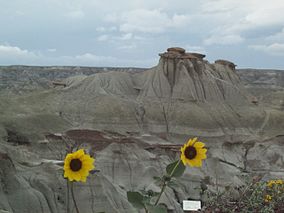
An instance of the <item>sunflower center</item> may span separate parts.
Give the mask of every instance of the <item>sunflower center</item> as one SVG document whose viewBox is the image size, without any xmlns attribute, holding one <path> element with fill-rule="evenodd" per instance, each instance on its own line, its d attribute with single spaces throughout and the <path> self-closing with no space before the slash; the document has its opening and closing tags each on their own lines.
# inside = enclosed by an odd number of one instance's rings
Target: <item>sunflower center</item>
<svg viewBox="0 0 284 213">
<path fill-rule="evenodd" d="M 70 163 L 70 167 L 72 171 L 78 171 L 82 168 L 82 164 L 81 160 L 77 159 L 72 159 Z"/>
<path fill-rule="evenodd" d="M 191 146 L 190 146 L 186 148 L 184 152 L 184 153 L 186 157 L 186 158 L 191 160 L 195 158 L 197 154 L 197 151 L 195 147 Z"/>
</svg>

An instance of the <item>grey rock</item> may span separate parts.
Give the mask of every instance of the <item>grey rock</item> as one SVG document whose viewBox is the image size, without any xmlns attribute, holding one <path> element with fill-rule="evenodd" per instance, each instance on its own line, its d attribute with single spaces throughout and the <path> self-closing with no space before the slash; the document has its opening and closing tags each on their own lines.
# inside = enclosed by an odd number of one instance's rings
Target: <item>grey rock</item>
<svg viewBox="0 0 284 213">
<path fill-rule="evenodd" d="M 172 49 L 162 54 L 158 65 L 150 69 L 118 68 L 41 67 L 12 66 L 0 68 L 0 178 L 0 209 L 9 212 L 66 212 L 66 182 L 63 177 L 62 162 L 66 153 L 66 143 L 75 142 L 82 145 L 90 154 L 95 155 L 97 172 L 89 176 L 86 184 L 74 183 L 75 197 L 82 212 L 138 212 L 127 200 L 126 191 L 131 190 L 150 189 L 157 192 L 161 189 L 154 183 L 152 176 L 161 176 L 169 163 L 179 158 L 179 148 L 191 137 L 198 136 L 201 141 L 205 142 L 208 149 L 208 158 L 204 162 L 202 168 L 187 168 L 185 173 L 178 181 L 180 186 L 174 190 L 168 188 L 161 200 L 172 212 L 182 212 L 181 204 L 184 199 L 199 199 L 204 198 L 201 192 L 207 188 L 213 191 L 224 190 L 229 186 L 239 186 L 244 184 L 247 177 L 259 176 L 265 181 L 271 178 L 284 178 L 283 147 L 284 112 L 278 103 L 282 93 L 281 73 L 272 71 L 260 74 L 253 71 L 234 70 L 228 64 L 220 63 L 211 64 L 204 59 L 205 55 L 185 52 L 181 49 Z M 58 81 L 66 86 L 52 85 L 52 81 Z M 268 91 L 265 99 L 258 91 Z M 75 208 L 70 201 L 71 209 Z"/>
</svg>

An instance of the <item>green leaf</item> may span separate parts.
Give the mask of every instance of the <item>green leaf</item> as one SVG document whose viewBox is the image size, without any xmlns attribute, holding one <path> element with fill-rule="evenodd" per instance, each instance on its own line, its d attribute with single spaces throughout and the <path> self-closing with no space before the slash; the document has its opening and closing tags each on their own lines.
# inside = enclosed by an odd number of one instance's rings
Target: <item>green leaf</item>
<svg viewBox="0 0 284 213">
<path fill-rule="evenodd" d="M 155 197 L 159 195 L 161 193 L 155 192 L 154 192 L 152 196 L 153 197 Z"/>
<path fill-rule="evenodd" d="M 147 209 L 149 213 L 167 213 L 167 208 L 165 206 L 161 205 L 154 206 L 152 205 L 147 205 Z"/>
<path fill-rule="evenodd" d="M 156 181 L 153 182 L 158 185 L 161 185 L 162 181 L 162 178 L 160 177 L 155 176 L 152 178 Z"/>
<path fill-rule="evenodd" d="M 172 180 L 168 182 L 168 186 L 171 188 L 175 188 L 179 187 L 178 183 L 175 181 Z"/>
<path fill-rule="evenodd" d="M 138 192 L 136 192 L 128 191 L 127 194 L 127 198 L 130 203 L 132 203 L 133 206 L 139 209 L 144 208 L 143 197 L 144 199 L 143 195 Z"/>
<path fill-rule="evenodd" d="M 143 189 L 142 190 L 138 190 L 142 193 L 143 197 L 145 195 L 147 195 L 147 191 Z"/>
<path fill-rule="evenodd" d="M 168 175 L 172 175 L 172 177 L 178 177 L 182 176 L 184 172 L 186 167 L 184 165 L 182 162 L 183 161 L 176 161 L 172 163 L 167 166 L 166 169 Z M 178 166 L 177 164 L 178 162 Z"/>
<path fill-rule="evenodd" d="M 153 179 L 157 181 L 161 181 L 161 177 L 155 176 L 153 176 Z"/>
</svg>

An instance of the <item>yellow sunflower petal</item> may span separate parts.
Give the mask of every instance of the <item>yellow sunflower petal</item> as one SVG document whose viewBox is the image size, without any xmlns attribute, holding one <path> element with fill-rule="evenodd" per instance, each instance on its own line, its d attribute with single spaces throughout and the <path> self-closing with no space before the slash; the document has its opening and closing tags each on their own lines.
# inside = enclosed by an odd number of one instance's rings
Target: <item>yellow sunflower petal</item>
<svg viewBox="0 0 284 213">
<path fill-rule="evenodd" d="M 72 175 L 74 179 L 74 180 L 79 181 L 81 180 L 81 173 L 79 170 L 78 172 L 74 172 Z"/>
<path fill-rule="evenodd" d="M 95 168 L 96 167 L 92 164 L 86 163 L 84 163 L 82 167 L 82 169 L 85 169 L 89 171 Z"/>
<path fill-rule="evenodd" d="M 194 161 L 192 160 L 188 160 L 186 161 L 187 163 L 190 167 L 194 167 Z"/>
<path fill-rule="evenodd" d="M 194 143 L 193 139 L 189 139 L 189 140 L 185 146 L 185 148 L 189 146 L 192 146 L 193 142 Z"/>
<path fill-rule="evenodd" d="M 79 181 L 83 180 L 81 179 L 88 176 L 89 174 L 89 172 L 87 171 L 83 172 L 80 172 L 80 177 Z"/>
<path fill-rule="evenodd" d="M 69 173 L 68 176 L 65 177 L 67 177 L 69 181 L 73 181 L 74 179 L 73 175 L 71 174 L 73 173 Z"/>
<path fill-rule="evenodd" d="M 69 162 L 73 159 L 73 155 L 71 154 L 67 154 L 65 158 L 64 163 L 68 163 Z"/>
<path fill-rule="evenodd" d="M 70 163 L 73 158 L 74 160 L 74 156 L 73 153 L 69 153 L 69 155 L 68 153 L 64 161 L 64 170 L 69 169 L 70 169 Z"/>
<path fill-rule="evenodd" d="M 181 160 L 185 166 L 187 164 L 187 160 L 185 156 L 181 156 Z"/>
<path fill-rule="evenodd" d="M 207 149 L 203 148 L 202 149 L 198 149 L 199 154 L 200 153 L 205 154 L 207 153 Z"/>
<path fill-rule="evenodd" d="M 94 164 L 95 161 L 96 160 L 88 155 L 86 155 L 82 158 L 81 158 L 83 163 L 90 164 Z"/>
<path fill-rule="evenodd" d="M 88 172 L 95 169 L 95 166 L 93 165 L 87 165 L 84 167 Z"/>
<path fill-rule="evenodd" d="M 198 157 L 200 155 L 205 155 L 206 157 L 206 154 L 207 150 L 203 149 L 197 149 L 197 153 Z"/>
<path fill-rule="evenodd" d="M 202 167 L 202 161 L 198 161 L 195 165 L 195 167 Z"/>
<path fill-rule="evenodd" d="M 82 176 L 81 179 L 82 182 L 86 182 L 87 176 Z"/>
<path fill-rule="evenodd" d="M 64 165 L 63 169 L 66 170 L 70 168 L 69 165 L 70 164 L 64 164 Z"/>
<path fill-rule="evenodd" d="M 195 161 L 193 162 L 200 161 L 202 160 L 200 156 L 198 154 L 193 160 Z"/>
<path fill-rule="evenodd" d="M 195 159 L 192 163 L 192 167 L 201 167 L 202 165 L 202 160 L 198 159 Z"/>
<path fill-rule="evenodd" d="M 200 154 L 199 157 L 200 160 L 203 160 L 207 158 L 206 154 Z"/>
<path fill-rule="evenodd" d="M 81 160 L 84 161 L 88 161 L 93 163 L 94 162 L 94 158 L 93 158 L 89 155 L 85 155 L 81 157 Z"/>
<path fill-rule="evenodd" d="M 80 158 L 85 155 L 84 150 L 82 149 L 81 149 L 77 150 L 77 151 L 73 153 L 74 158 Z"/>
<path fill-rule="evenodd" d="M 70 171 L 68 170 L 67 169 L 64 173 L 64 177 L 66 178 L 70 175 Z"/>
<path fill-rule="evenodd" d="M 196 142 L 194 145 L 194 147 L 198 148 L 202 148 L 206 145 L 204 143 L 200 142 Z"/>
<path fill-rule="evenodd" d="M 195 143 L 197 141 L 197 137 L 196 137 L 192 139 L 192 143 Z"/>
</svg>

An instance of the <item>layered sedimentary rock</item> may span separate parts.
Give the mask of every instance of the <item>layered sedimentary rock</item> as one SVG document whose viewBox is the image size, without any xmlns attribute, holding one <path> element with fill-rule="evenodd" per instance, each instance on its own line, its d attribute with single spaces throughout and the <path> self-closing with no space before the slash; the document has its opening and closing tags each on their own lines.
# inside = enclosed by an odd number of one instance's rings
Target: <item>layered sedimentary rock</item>
<svg viewBox="0 0 284 213">
<path fill-rule="evenodd" d="M 219 60 L 212 64 L 205 60 L 205 54 L 187 52 L 182 48 L 174 47 L 161 54 L 158 65 L 150 69 L 137 72 L 119 72 L 114 70 L 92 74 L 78 71 L 77 75 L 58 80 L 49 76 L 44 77 L 46 84 L 34 84 L 35 88 L 29 94 L 26 90 L 21 96 L 11 95 L 7 91 L 16 89 L 18 93 L 29 84 L 25 81 L 10 87 L 5 84 L 0 92 L 0 171 L 1 175 L 0 198 L 0 210 L 17 213 L 29 212 L 66 212 L 66 183 L 62 176 L 62 161 L 65 155 L 66 141 L 75 141 L 83 146 L 88 152 L 96 157 L 96 169 L 100 171 L 91 175 L 86 184 L 75 184 L 76 198 L 82 212 L 136 212 L 135 208 L 127 202 L 126 191 L 130 190 L 149 189 L 159 191 L 158 185 L 153 184 L 152 176 L 162 175 L 166 165 L 179 157 L 180 146 L 190 137 L 197 136 L 208 146 L 208 158 L 201 169 L 189 168 L 179 182 L 181 187 L 174 190 L 168 189 L 162 200 L 172 212 L 182 212 L 181 201 L 190 198 L 201 199 L 199 187 L 205 183 L 212 191 L 230 185 L 241 185 L 246 175 L 259 175 L 264 180 L 271 178 L 284 178 L 283 143 L 284 115 L 283 110 L 270 107 L 244 87 L 231 61 Z"/>
<path fill-rule="evenodd" d="M 268 107 L 274 108 L 283 111 L 284 109 L 284 70 L 269 70 L 245 69 L 237 70 L 237 71 L 243 81 L 245 88 L 259 100 Z"/>
<path fill-rule="evenodd" d="M 199 53 L 199 57 L 196 53 L 183 53 L 171 50 L 171 49 L 167 52 L 160 54 L 161 58 L 158 65 L 150 70 L 144 73 L 137 84 L 139 85 L 135 87 L 140 89 L 139 97 L 164 98 L 178 99 L 183 101 L 210 102 L 216 102 L 223 101 L 234 102 L 237 98 L 239 102 L 243 103 L 249 94 L 241 94 L 245 93 L 241 84 L 238 76 L 232 71 L 231 67 L 221 66 L 224 64 L 211 64 L 201 59 L 206 56 Z"/>
<path fill-rule="evenodd" d="M 235 70 L 236 65 L 234 63 L 227 60 L 220 59 L 215 61 L 216 64 L 220 64 L 226 66 L 227 66 L 233 70 Z"/>
<path fill-rule="evenodd" d="M 89 128 L 100 128 L 124 132 L 128 131 L 139 132 L 160 132 L 182 134 L 195 134 L 197 128 L 201 135 L 222 135 L 226 134 L 245 135 L 250 134 L 251 129 L 258 131 L 268 126 L 262 124 L 265 120 L 265 112 L 259 107 L 255 106 L 254 96 L 246 91 L 233 67 L 220 63 L 211 64 L 203 59 L 205 55 L 185 52 L 182 48 L 169 48 L 167 52 L 160 54 L 161 58 L 157 66 L 145 71 L 136 73 L 122 72 L 108 72 L 85 76 L 71 77 L 62 82 L 67 86 L 57 89 L 47 94 L 45 101 L 49 102 L 52 109 L 64 119 L 78 126 Z M 272 112 L 273 117 L 277 117 L 278 112 Z"/>
</svg>

